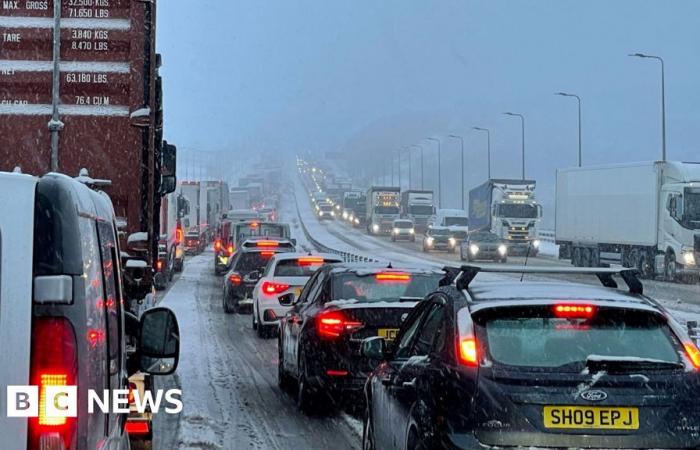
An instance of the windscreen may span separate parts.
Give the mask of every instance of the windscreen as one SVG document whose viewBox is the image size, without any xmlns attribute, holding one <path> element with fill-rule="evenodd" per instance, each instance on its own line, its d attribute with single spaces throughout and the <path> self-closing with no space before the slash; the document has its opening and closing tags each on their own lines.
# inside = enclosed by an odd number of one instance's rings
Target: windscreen
<svg viewBox="0 0 700 450">
<path fill-rule="evenodd" d="M 501 239 L 498 235 L 491 233 L 477 233 L 471 236 L 471 240 L 475 242 L 497 242 L 501 241 Z"/>
<path fill-rule="evenodd" d="M 337 274 L 333 279 L 333 300 L 346 300 L 355 299 L 361 302 L 389 302 L 398 301 L 402 297 L 422 298 L 437 288 L 442 274 L 409 274 L 408 279 L 394 280 L 383 280 L 377 274 L 359 275 L 353 273 Z"/>
<path fill-rule="evenodd" d="M 242 253 L 236 263 L 234 269 L 237 272 L 243 275 L 254 271 L 258 271 L 262 272 L 268 263 L 274 252 L 251 252 L 249 253 Z"/>
<path fill-rule="evenodd" d="M 399 210 L 398 206 L 376 206 L 374 210 L 375 214 L 398 214 Z"/>
<path fill-rule="evenodd" d="M 447 226 L 468 226 L 468 218 L 464 217 L 445 217 L 444 221 L 444 225 Z"/>
<path fill-rule="evenodd" d="M 691 229 L 700 229 L 700 190 L 696 189 L 686 189 L 685 195 L 684 212 L 684 218 Z"/>
<path fill-rule="evenodd" d="M 510 218 L 538 218 L 538 211 L 536 206 L 527 204 L 501 204 L 498 208 L 499 217 Z"/>
<path fill-rule="evenodd" d="M 340 262 L 336 260 L 329 260 L 312 258 L 306 259 L 286 259 L 277 262 L 275 269 L 274 276 L 279 277 L 309 277 L 325 263 Z"/>
<path fill-rule="evenodd" d="M 412 205 L 410 208 L 410 213 L 416 215 L 432 215 L 433 213 L 433 207 L 430 205 Z"/>
<path fill-rule="evenodd" d="M 525 368 L 554 369 L 570 372 L 579 372 L 585 368 L 587 359 L 619 359 L 630 361 L 638 359 L 678 363 L 679 357 L 668 326 L 657 316 L 646 312 L 617 309 L 605 309 L 596 311 L 591 317 L 585 318 L 556 317 L 551 306 L 537 308 L 511 308 L 491 314 L 477 321 L 485 334 L 488 353 L 495 364 Z"/>
<path fill-rule="evenodd" d="M 430 236 L 451 236 L 452 232 L 450 230 L 446 229 L 431 229 L 427 231 Z"/>
</svg>

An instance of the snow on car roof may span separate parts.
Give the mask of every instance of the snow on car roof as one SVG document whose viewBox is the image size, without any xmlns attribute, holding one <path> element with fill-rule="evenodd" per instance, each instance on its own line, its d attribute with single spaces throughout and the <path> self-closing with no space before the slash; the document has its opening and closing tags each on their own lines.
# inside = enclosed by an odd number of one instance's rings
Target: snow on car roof
<svg viewBox="0 0 700 450">
<path fill-rule="evenodd" d="M 337 255 L 329 253 L 319 253 L 297 252 L 286 252 L 284 253 L 278 253 L 272 257 L 276 260 L 285 260 L 301 258 L 306 257 L 317 257 L 330 260 L 334 260 L 342 263 L 342 258 Z"/>
<path fill-rule="evenodd" d="M 376 263 L 337 263 L 339 264 L 334 264 L 331 273 L 335 274 L 351 272 L 361 276 L 371 275 L 383 272 L 389 272 L 393 271 L 400 272 L 408 272 L 412 274 L 443 274 L 443 270 L 428 266 L 392 266 L 388 268 L 386 264 Z"/>
</svg>

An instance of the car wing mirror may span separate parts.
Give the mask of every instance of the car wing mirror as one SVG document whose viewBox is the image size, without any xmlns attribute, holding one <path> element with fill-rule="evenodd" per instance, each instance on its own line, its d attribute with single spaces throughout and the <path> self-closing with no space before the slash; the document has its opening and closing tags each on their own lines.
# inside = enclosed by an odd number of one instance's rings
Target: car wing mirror
<svg viewBox="0 0 700 450">
<path fill-rule="evenodd" d="M 292 306 L 295 302 L 295 297 L 294 293 L 289 293 L 278 297 L 278 300 L 281 306 Z"/>
<path fill-rule="evenodd" d="M 365 357 L 371 360 L 380 361 L 389 359 L 390 355 L 388 350 L 387 341 L 382 337 L 377 336 L 373 337 L 367 338 L 362 341 L 361 354 Z"/>
<path fill-rule="evenodd" d="M 179 326 L 176 316 L 170 309 L 163 307 L 155 307 L 149 309 L 142 314 L 140 321 L 138 356 L 139 354 L 139 366 L 141 371 L 152 375 L 165 375 L 172 374 L 177 368 L 179 361 L 180 343 Z"/>
</svg>

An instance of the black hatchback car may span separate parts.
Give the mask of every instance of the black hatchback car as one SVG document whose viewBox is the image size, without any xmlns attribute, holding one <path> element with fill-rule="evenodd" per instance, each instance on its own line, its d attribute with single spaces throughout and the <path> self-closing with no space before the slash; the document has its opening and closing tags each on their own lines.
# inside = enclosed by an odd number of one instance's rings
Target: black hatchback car
<svg viewBox="0 0 700 450">
<path fill-rule="evenodd" d="M 252 310 L 253 303 L 252 292 L 272 256 L 277 253 L 290 252 L 295 251 L 295 246 L 291 240 L 282 238 L 257 237 L 245 239 L 232 257 L 231 268 L 224 278 L 222 304 L 225 314 L 238 313 L 242 307 Z"/>
<path fill-rule="evenodd" d="M 460 245 L 460 259 L 463 261 L 489 261 L 507 263 L 508 249 L 507 244 L 497 234 L 486 231 L 479 231 L 470 234 Z"/>
<path fill-rule="evenodd" d="M 436 289 L 443 273 L 437 269 L 409 267 L 395 268 L 377 265 L 342 263 L 322 266 L 309 280 L 296 300 L 291 293 L 279 298 L 283 305 L 294 305 L 280 322 L 279 345 L 279 381 L 283 388 L 291 384 L 298 384 L 298 406 L 305 413 L 321 412 L 333 400 L 344 400 L 342 394 L 360 394 L 372 367 L 360 354 L 362 339 L 372 336 L 379 336 L 390 341 L 394 338 L 402 321 L 416 304 L 428 293 Z"/>
<path fill-rule="evenodd" d="M 604 287 L 557 282 L 516 282 L 502 281 L 469 284 L 480 271 L 552 274 L 571 270 L 466 266 L 451 273 L 441 284 L 445 285 L 417 306 L 403 324 L 393 347 L 376 337 L 364 341 L 362 353 L 369 358 L 382 361 L 367 382 L 365 392 L 367 405 L 363 436 L 365 449 L 421 448 L 478 449 L 486 447 L 619 448 L 699 448 L 700 405 L 697 400 L 700 389 L 700 352 L 681 326 L 658 303 L 642 294 L 642 287 L 633 270 L 595 269 L 573 270 L 577 273 L 597 275 Z M 617 289 L 616 276 L 623 277 L 629 288 L 628 292 Z"/>
</svg>

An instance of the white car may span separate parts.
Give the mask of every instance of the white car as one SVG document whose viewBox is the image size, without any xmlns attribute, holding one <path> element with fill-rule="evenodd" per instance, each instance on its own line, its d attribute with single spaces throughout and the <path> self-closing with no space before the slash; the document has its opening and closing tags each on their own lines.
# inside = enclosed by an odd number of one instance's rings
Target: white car
<svg viewBox="0 0 700 450">
<path fill-rule="evenodd" d="M 271 258 L 260 279 L 253 290 L 253 312 L 252 316 L 253 326 L 259 337 L 266 338 L 278 329 L 278 319 L 284 316 L 291 307 L 281 305 L 278 297 L 291 294 L 297 299 L 303 287 L 314 272 L 323 264 L 343 262 L 341 257 L 331 254 L 289 253 L 278 253 Z"/>
</svg>

